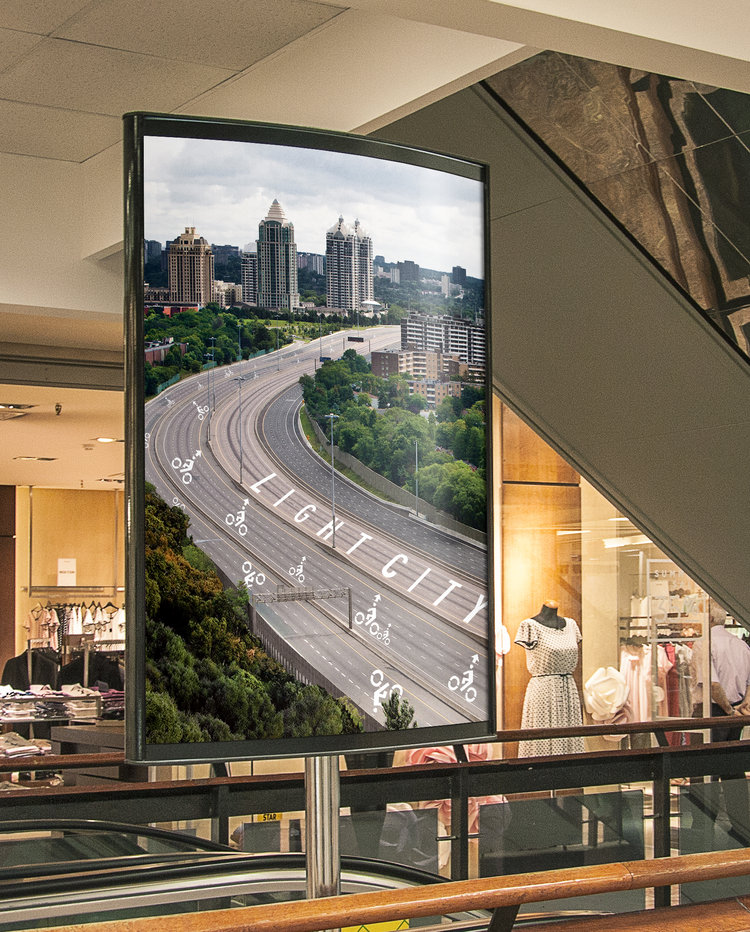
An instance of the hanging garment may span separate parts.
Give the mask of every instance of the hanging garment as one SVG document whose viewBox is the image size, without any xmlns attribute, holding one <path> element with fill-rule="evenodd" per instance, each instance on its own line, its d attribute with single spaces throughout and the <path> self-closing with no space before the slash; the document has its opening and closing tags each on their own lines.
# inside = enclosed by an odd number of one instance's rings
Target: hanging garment
<svg viewBox="0 0 750 932">
<path fill-rule="evenodd" d="M 56 653 L 44 649 L 33 649 L 31 653 L 31 681 L 29 678 L 28 653 L 25 652 L 7 661 L 3 669 L 2 682 L 20 690 L 28 690 L 32 682 L 38 684 L 47 684 L 55 690 L 59 683 L 59 664 Z"/>
</svg>

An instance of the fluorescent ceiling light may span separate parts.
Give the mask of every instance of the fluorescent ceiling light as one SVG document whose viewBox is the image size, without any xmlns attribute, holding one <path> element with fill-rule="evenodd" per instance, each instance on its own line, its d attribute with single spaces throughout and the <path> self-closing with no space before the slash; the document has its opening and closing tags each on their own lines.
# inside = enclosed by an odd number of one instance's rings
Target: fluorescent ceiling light
<svg viewBox="0 0 750 932">
<path fill-rule="evenodd" d="M 653 542 L 649 538 L 641 534 L 615 538 L 607 538 L 603 539 L 603 544 L 606 549 L 617 548 L 625 546 L 632 546 L 642 544 L 648 544 Z"/>
</svg>

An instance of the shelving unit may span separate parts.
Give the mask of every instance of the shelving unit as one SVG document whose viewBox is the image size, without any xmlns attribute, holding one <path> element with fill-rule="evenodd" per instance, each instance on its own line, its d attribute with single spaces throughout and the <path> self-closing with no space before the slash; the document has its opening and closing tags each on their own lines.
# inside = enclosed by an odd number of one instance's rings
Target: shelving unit
<svg viewBox="0 0 750 932">
<path fill-rule="evenodd" d="M 650 649 L 650 686 L 647 711 L 649 720 L 662 720 L 671 717 L 659 708 L 666 699 L 659 684 L 659 647 L 669 644 L 692 644 L 708 636 L 708 597 L 690 578 L 669 559 L 649 558 L 642 554 L 639 564 L 638 579 L 634 583 L 630 615 L 621 615 L 619 621 L 619 644 L 636 642 Z M 705 714 L 710 714 L 710 653 L 706 650 L 702 652 L 702 697 Z"/>
</svg>

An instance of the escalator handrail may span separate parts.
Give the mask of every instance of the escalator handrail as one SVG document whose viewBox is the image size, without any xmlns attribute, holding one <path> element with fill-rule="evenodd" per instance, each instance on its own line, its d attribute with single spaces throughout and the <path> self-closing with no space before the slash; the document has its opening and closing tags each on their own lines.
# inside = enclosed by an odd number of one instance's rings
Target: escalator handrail
<svg viewBox="0 0 750 932">
<path fill-rule="evenodd" d="M 310 900 L 304 900 L 210 912 L 163 916 L 129 920 L 128 932 L 205 932 L 209 929 L 225 932 L 278 932 L 311 932 L 351 925 L 451 914 L 480 909 L 507 909 L 534 902 L 746 875 L 750 873 L 750 849 L 737 849 L 648 860 L 630 861 L 454 882 Z M 115 932 L 117 924 L 106 922 L 87 924 L 87 932 Z M 47 932 L 68 932 L 71 927 L 60 926 Z"/>
</svg>

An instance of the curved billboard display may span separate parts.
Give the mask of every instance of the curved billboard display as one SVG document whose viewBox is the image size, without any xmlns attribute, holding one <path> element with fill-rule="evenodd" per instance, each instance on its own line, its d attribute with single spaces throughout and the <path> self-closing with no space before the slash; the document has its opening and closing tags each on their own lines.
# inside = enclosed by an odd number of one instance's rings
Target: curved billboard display
<svg viewBox="0 0 750 932">
<path fill-rule="evenodd" d="M 127 754 L 132 761 L 186 762 L 329 753 L 479 740 L 495 733 L 494 642 L 491 580 L 489 390 L 486 166 L 446 156 L 349 135 L 279 126 L 131 113 L 125 117 L 125 177 L 128 557 Z"/>
</svg>

